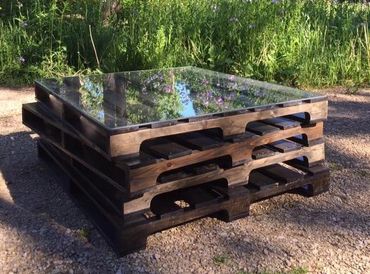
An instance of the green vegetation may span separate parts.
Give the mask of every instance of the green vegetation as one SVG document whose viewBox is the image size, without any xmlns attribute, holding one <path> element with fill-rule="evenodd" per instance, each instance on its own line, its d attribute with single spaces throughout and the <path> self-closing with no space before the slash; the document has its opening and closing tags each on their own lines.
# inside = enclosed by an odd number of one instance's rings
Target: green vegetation
<svg viewBox="0 0 370 274">
<path fill-rule="evenodd" d="M 81 238 L 86 239 L 84 240 L 90 241 L 91 233 L 89 229 L 84 227 L 85 228 L 82 228 L 77 231 Z"/>
<path fill-rule="evenodd" d="M 229 261 L 229 257 L 226 255 L 218 255 L 213 257 L 213 261 L 216 265 L 220 265 L 225 264 Z"/>
<path fill-rule="evenodd" d="M 370 79 L 370 38 L 369 29 L 370 5 L 327 0 L 166 0 L 89 0 L 73 1 L 44 0 L 26 1 L 6 0 L 0 2 L 0 84 L 13 84 L 30 83 L 36 78 L 77 73 L 117 71 L 174 66 L 192 65 L 264 80 L 280 82 L 295 86 L 366 85 Z"/>
</svg>

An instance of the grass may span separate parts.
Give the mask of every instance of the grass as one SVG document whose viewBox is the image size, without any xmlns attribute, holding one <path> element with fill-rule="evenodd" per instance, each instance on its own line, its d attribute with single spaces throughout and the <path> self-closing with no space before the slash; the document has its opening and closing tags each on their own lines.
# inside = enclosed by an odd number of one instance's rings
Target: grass
<svg viewBox="0 0 370 274">
<path fill-rule="evenodd" d="M 85 228 L 78 229 L 78 231 L 77 231 L 81 238 L 86 239 L 84 240 L 90 241 L 91 233 L 89 229 L 84 227 Z"/>
<path fill-rule="evenodd" d="M 220 265 L 225 264 L 229 261 L 229 257 L 226 255 L 218 255 L 213 257 L 213 261 L 216 265 Z"/>
<path fill-rule="evenodd" d="M 353 87 L 369 84 L 370 79 L 370 38 L 369 31 L 370 5 L 324 0 L 319 1 L 289 0 L 272 1 L 268 0 L 251 1 L 247 0 L 113 0 L 101 1 L 95 0 L 67 1 L 47 0 L 24 1 L 6 0 L 0 3 L 0 84 L 13 84 L 30 83 L 35 78 L 81 73 L 116 71 L 174 66 L 193 65 L 268 81 L 280 82 L 294 86 L 323 86 L 342 85 Z"/>
</svg>

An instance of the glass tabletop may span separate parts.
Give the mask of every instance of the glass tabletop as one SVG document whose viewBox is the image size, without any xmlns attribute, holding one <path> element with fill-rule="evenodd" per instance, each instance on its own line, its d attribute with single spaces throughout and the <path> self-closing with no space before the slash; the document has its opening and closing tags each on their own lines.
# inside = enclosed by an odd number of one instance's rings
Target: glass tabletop
<svg viewBox="0 0 370 274">
<path fill-rule="evenodd" d="M 312 98 L 318 98 L 322 96 L 297 89 L 282 86 L 194 67 L 180 67 L 172 68 L 112 73 L 96 75 L 69 77 L 58 79 L 44 79 L 35 82 L 49 92 L 109 129 L 115 129 L 135 125 L 141 125 L 156 122 L 203 116 L 211 114 L 236 111 L 258 106 L 270 105 Z"/>
</svg>

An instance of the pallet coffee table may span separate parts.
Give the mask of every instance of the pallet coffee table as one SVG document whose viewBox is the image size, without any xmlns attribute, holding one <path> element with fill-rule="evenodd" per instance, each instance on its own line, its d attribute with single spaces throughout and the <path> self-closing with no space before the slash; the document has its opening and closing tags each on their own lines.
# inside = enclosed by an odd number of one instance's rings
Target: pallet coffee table
<svg viewBox="0 0 370 274">
<path fill-rule="evenodd" d="M 144 247 L 149 234 L 202 217 L 211 215 L 229 221 L 248 215 L 250 203 L 290 191 L 311 196 L 327 191 L 329 186 L 329 173 L 324 162 L 325 158 L 323 132 L 323 124 L 327 117 L 327 98 L 318 94 L 193 67 L 174 68 L 39 80 L 34 84 L 37 102 L 23 105 L 23 123 L 39 134 L 39 155 L 52 160 L 71 178 L 67 188 L 88 212 L 97 226 L 119 254 L 125 254 Z"/>
</svg>

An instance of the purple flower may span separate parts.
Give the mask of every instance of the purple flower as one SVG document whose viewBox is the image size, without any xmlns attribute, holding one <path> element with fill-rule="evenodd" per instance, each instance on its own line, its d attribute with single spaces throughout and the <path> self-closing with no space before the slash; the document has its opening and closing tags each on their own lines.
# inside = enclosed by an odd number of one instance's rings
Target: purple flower
<svg viewBox="0 0 370 274">
<path fill-rule="evenodd" d="M 218 97 L 216 101 L 218 104 L 223 104 L 224 103 L 224 99 L 222 97 Z"/>
<path fill-rule="evenodd" d="M 170 85 L 166 85 L 164 89 L 165 92 L 168 93 L 172 93 L 172 87 Z"/>
</svg>

